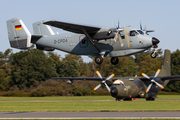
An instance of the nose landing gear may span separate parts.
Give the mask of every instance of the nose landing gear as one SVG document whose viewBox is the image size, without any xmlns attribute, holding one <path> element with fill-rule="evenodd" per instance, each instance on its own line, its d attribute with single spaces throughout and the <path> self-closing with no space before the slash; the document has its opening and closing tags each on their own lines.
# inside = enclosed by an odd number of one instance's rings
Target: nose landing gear
<svg viewBox="0 0 180 120">
<path fill-rule="evenodd" d="M 154 51 L 154 52 L 151 53 L 151 58 L 156 58 L 157 56 L 157 52 L 156 54 L 157 50 L 157 46 Z"/>
<path fill-rule="evenodd" d="M 152 39 L 152 43 L 154 47 L 154 52 L 151 53 L 151 57 L 154 58 L 158 57 L 157 56 L 157 52 L 156 54 L 157 50 L 157 46 L 158 48 L 157 44 L 160 42 L 157 38 L 153 37 Z"/>
</svg>

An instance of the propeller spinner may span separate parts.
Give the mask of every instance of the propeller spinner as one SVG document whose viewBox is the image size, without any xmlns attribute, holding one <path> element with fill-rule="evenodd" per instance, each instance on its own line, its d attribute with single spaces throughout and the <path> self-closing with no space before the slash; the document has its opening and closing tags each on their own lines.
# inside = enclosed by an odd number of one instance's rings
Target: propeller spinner
<svg viewBox="0 0 180 120">
<path fill-rule="evenodd" d="M 155 79 L 158 75 L 160 71 L 160 69 L 158 69 L 153 78 L 151 81 L 151 83 L 147 88 L 146 93 L 148 93 L 153 83 L 154 83 L 161 88 L 164 89 L 164 87 L 162 85 L 155 81 Z M 142 73 L 142 77 L 143 76 L 148 79 L 150 80 L 150 77 L 148 76 L 144 73 Z"/>
</svg>

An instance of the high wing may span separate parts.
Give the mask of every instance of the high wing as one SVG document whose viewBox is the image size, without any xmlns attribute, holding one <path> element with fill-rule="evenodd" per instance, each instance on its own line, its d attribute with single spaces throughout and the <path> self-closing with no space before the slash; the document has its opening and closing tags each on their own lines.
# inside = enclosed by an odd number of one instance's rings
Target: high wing
<svg viewBox="0 0 180 120">
<path fill-rule="evenodd" d="M 176 81 L 180 81 L 180 75 L 175 75 L 171 76 L 159 76 L 154 79 L 160 79 L 164 81 L 165 80 Z M 150 80 L 144 77 L 141 77 L 138 79 L 143 80 Z M 155 77 L 150 77 L 150 79 L 153 79 Z"/>
<path fill-rule="evenodd" d="M 58 21 L 51 20 L 53 21 L 50 21 L 44 22 L 44 24 L 59 28 L 61 28 L 61 29 L 75 33 L 84 34 L 83 29 L 85 29 L 87 33 L 91 36 L 97 33 L 97 31 L 98 31 L 102 28 L 90 26 L 77 24 L 70 23 Z"/>
<path fill-rule="evenodd" d="M 55 79 L 68 80 L 84 80 L 97 81 L 101 81 L 106 79 L 104 76 L 101 80 L 101 78 L 91 77 L 53 77 L 50 79 Z"/>
</svg>

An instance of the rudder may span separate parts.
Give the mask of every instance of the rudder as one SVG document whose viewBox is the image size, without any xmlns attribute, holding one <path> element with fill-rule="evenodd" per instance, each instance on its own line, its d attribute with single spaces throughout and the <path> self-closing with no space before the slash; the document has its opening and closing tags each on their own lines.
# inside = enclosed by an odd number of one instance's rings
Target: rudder
<svg viewBox="0 0 180 120">
<path fill-rule="evenodd" d="M 14 19 L 9 19 L 11 20 L 6 21 L 7 25 L 8 36 L 11 47 L 21 49 L 28 49 L 30 47 L 31 39 L 31 35 L 29 31 L 23 22 L 20 18 L 12 18 Z"/>
<path fill-rule="evenodd" d="M 164 56 L 161 70 L 158 76 L 171 76 L 171 54 L 170 50 L 166 49 L 164 53 Z M 166 86 L 168 84 L 169 80 L 165 80 L 163 86 Z"/>
</svg>

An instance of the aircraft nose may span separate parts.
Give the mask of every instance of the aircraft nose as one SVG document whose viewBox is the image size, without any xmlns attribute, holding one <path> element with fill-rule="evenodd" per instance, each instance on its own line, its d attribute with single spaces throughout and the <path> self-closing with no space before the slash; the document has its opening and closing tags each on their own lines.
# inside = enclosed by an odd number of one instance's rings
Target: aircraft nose
<svg viewBox="0 0 180 120">
<path fill-rule="evenodd" d="M 160 42 L 157 38 L 153 37 L 152 40 L 152 44 L 155 46 Z"/>
<path fill-rule="evenodd" d="M 116 97 L 118 93 L 118 91 L 116 87 L 112 87 L 111 90 L 111 95 L 112 97 Z"/>
</svg>

